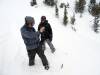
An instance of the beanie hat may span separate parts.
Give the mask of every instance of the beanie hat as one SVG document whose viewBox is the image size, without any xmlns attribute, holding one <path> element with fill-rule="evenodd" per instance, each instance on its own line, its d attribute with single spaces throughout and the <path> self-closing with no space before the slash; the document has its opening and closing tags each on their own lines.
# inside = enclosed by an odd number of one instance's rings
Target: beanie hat
<svg viewBox="0 0 100 75">
<path fill-rule="evenodd" d="M 46 20 L 46 16 L 42 16 L 41 18 L 41 22 L 42 21 Z"/>
<path fill-rule="evenodd" d="M 32 22 L 34 23 L 34 18 L 30 16 L 26 16 L 25 18 L 25 22 L 29 23 Z"/>
</svg>

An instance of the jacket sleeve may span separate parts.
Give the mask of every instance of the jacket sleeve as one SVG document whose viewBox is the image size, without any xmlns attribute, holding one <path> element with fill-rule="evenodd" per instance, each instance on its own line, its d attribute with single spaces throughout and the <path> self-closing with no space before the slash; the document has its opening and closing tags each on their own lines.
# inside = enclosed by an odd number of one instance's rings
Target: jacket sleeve
<svg viewBox="0 0 100 75">
<path fill-rule="evenodd" d="M 32 32 L 28 31 L 25 29 L 21 29 L 21 35 L 26 38 L 31 38 L 29 39 L 34 38 L 40 37 L 39 36 L 40 32 Z"/>
<path fill-rule="evenodd" d="M 52 33 L 52 29 L 49 23 L 49 40 L 52 41 L 53 34 Z"/>
<path fill-rule="evenodd" d="M 40 31 L 40 23 L 38 26 L 38 31 Z"/>
<path fill-rule="evenodd" d="M 52 29 L 49 23 L 49 33 L 52 37 Z"/>
</svg>

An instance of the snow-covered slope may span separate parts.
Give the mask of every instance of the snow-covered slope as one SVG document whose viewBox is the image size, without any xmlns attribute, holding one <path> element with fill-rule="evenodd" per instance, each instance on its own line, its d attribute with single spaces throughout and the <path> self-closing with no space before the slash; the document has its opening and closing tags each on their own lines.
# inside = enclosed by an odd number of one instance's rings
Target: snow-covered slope
<svg viewBox="0 0 100 75">
<path fill-rule="evenodd" d="M 100 58 L 99 60 L 100 54 L 100 34 L 95 34 L 92 30 L 91 28 L 92 24 L 91 20 L 93 20 L 93 18 L 85 9 L 85 13 L 84 13 L 82 18 L 81 19 L 79 14 L 76 15 L 76 20 L 75 24 L 76 32 L 72 30 L 70 22 L 65 28 L 62 23 L 63 13 L 63 9 L 60 8 L 60 14 L 59 18 L 56 18 L 55 15 L 55 8 L 53 7 L 49 7 L 43 4 L 41 0 L 37 0 L 38 5 L 33 7 L 31 7 L 29 3 L 31 1 L 27 0 L 11 0 L 7 1 L 5 0 L 1 0 L 0 3 L 0 47 L 0 75 L 52 75 L 50 74 L 55 75 L 100 75 Z M 47 72 L 43 67 L 40 59 L 37 55 L 36 58 L 36 65 L 32 67 L 29 67 L 28 64 L 28 59 L 26 49 L 20 34 L 20 29 L 22 25 L 23 27 L 24 21 L 24 17 L 27 16 L 33 16 L 35 19 L 35 26 L 36 30 L 40 21 L 40 17 L 43 15 L 47 16 L 47 18 L 52 27 L 53 31 L 53 43 L 56 48 L 56 52 L 53 54 L 50 52 L 50 48 L 46 44 L 47 48 L 45 52 L 50 64 L 50 68 Z M 70 8 L 68 8 L 68 13 L 69 19 L 70 21 L 70 18 L 73 14 L 74 0 L 68 0 L 69 4 L 70 4 Z M 59 0 L 59 4 L 62 2 L 66 2 L 66 0 Z"/>
</svg>

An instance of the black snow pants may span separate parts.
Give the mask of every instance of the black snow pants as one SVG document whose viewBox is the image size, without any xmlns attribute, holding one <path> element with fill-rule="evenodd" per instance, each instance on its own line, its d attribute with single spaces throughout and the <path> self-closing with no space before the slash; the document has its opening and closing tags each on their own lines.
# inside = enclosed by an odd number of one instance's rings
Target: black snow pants
<svg viewBox="0 0 100 75">
<path fill-rule="evenodd" d="M 44 66 L 48 65 L 48 61 L 45 55 L 43 50 L 40 48 L 35 48 L 37 49 L 33 49 L 27 50 L 29 59 L 29 64 L 34 64 L 35 60 L 35 56 L 37 53 L 40 58 L 41 58 L 43 66 Z"/>
</svg>

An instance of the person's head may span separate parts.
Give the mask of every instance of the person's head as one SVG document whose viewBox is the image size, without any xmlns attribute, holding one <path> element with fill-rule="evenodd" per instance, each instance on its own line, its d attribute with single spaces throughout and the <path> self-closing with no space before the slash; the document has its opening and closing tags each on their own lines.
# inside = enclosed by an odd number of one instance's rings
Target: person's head
<svg viewBox="0 0 100 75">
<path fill-rule="evenodd" d="M 33 26 L 35 23 L 34 18 L 30 16 L 26 16 L 25 19 L 25 25 L 27 25 L 29 27 L 33 27 Z"/>
<path fill-rule="evenodd" d="M 47 21 L 46 20 L 46 16 L 41 16 L 41 22 Z"/>
</svg>

